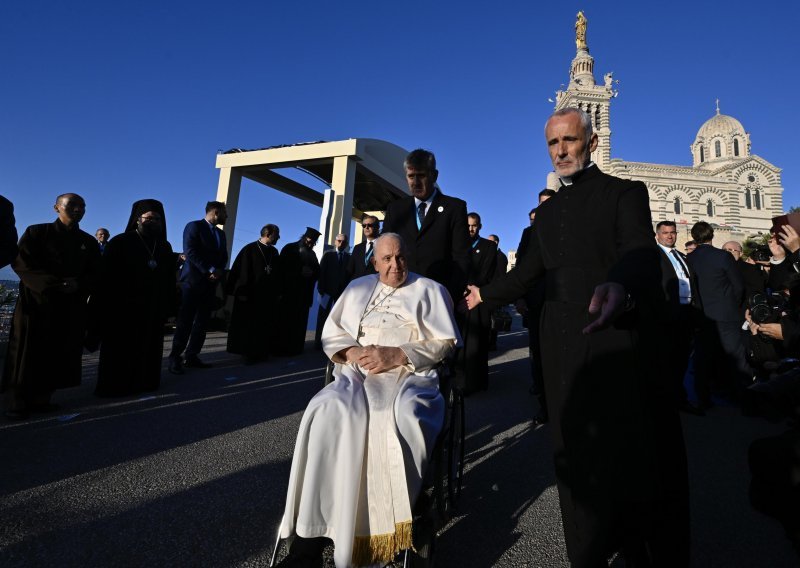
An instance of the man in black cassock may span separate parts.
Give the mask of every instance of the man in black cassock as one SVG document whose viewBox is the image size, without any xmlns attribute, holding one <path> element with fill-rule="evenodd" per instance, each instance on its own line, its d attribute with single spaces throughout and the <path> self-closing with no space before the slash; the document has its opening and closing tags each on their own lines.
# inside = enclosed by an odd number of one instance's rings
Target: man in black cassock
<svg viewBox="0 0 800 568">
<path fill-rule="evenodd" d="M 18 420 L 26 419 L 31 412 L 47 412 L 58 408 L 49 401 L 55 390 L 79 385 L 81 378 L 81 360 L 87 324 L 87 298 L 96 288 L 101 258 L 96 239 L 78 228 L 85 211 L 85 202 L 79 195 L 69 193 L 58 196 L 54 208 L 58 215 L 56 222 L 29 226 L 19 241 L 19 253 L 11 265 L 20 278 L 18 302 L 15 309 L 2 381 L 2 389 L 7 395 L 6 417 Z"/>
<path fill-rule="evenodd" d="M 686 457 L 678 414 L 651 364 L 657 360 L 658 309 L 664 300 L 647 190 L 643 183 L 606 176 L 590 159 L 597 142 L 589 116 L 576 108 L 558 110 L 546 123 L 545 133 L 551 159 L 562 184 L 561 190 L 537 209 L 536 228 L 531 234 L 528 253 L 512 272 L 481 288 L 471 287 L 467 302 L 471 308 L 483 301 L 494 305 L 521 297 L 537 278 L 545 277 L 546 299 L 542 316 L 542 349 L 544 376 L 554 445 L 556 474 L 568 555 L 574 567 L 606 566 L 608 558 L 621 549 L 629 564 L 637 566 L 689 566 L 689 514 Z"/>
<path fill-rule="evenodd" d="M 315 348 L 321 351 L 322 347 L 321 339 L 323 327 L 331 309 L 349 282 L 347 271 L 351 255 L 346 251 L 348 243 L 348 237 L 342 233 L 335 237 L 335 248 L 324 253 L 320 263 L 320 271 L 317 289 L 320 296 L 320 304 L 318 310 L 315 340 Z"/>
<path fill-rule="evenodd" d="M 298 241 L 285 245 L 281 251 L 280 257 L 284 273 L 283 296 L 281 302 L 281 322 L 282 355 L 299 355 L 303 351 L 308 320 L 308 311 L 313 302 L 314 287 L 319 276 L 319 262 L 313 248 L 321 233 L 308 226 L 306 232 Z"/>
<path fill-rule="evenodd" d="M 102 397 L 125 396 L 158 390 L 160 384 L 164 337 L 164 326 L 168 317 L 176 312 L 177 304 L 177 289 L 173 250 L 167 239 L 165 214 L 162 203 L 152 198 L 134 202 L 125 231 L 107 242 L 104 249 L 99 290 L 90 300 L 100 321 L 100 349 L 96 395 Z"/>
<path fill-rule="evenodd" d="M 489 344 L 491 337 L 491 311 L 487 305 L 481 305 L 472 311 L 457 314 L 460 324 L 463 342 L 463 346 L 457 355 L 459 366 L 458 382 L 465 395 L 488 389 L 488 362 Z M 497 259 L 497 246 L 491 241 L 480 237 L 481 219 L 478 213 L 472 212 L 467 215 L 468 232 L 471 240 L 470 269 L 468 276 L 468 283 L 480 287 L 488 283 L 494 278 Z"/>
<path fill-rule="evenodd" d="M 242 355 L 247 365 L 265 359 L 276 352 L 281 327 L 278 319 L 283 280 L 283 274 L 280 254 L 275 246 L 280 238 L 280 228 L 273 224 L 267 224 L 261 230 L 259 239 L 244 246 L 237 256 L 227 277 L 226 293 L 233 297 L 233 305 L 228 333 L 227 348 L 228 352 Z"/>
</svg>

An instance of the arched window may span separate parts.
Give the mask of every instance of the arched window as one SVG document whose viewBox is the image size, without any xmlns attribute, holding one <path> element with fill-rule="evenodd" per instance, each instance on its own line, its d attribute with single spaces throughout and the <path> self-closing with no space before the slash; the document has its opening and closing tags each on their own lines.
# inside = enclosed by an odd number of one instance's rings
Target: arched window
<svg viewBox="0 0 800 568">
<path fill-rule="evenodd" d="M 747 209 L 752 209 L 752 199 L 751 192 L 749 188 L 745 188 L 745 205 Z"/>
<path fill-rule="evenodd" d="M 737 137 L 736 139 L 735 137 L 733 146 L 734 154 L 735 156 L 739 156 L 739 142 Z"/>
<path fill-rule="evenodd" d="M 704 161 L 704 148 L 701 144 L 699 150 L 699 160 L 702 164 Z"/>
<path fill-rule="evenodd" d="M 716 140 L 714 144 L 715 150 L 715 157 L 719 158 L 720 156 L 721 158 L 721 144 L 719 140 Z"/>
<path fill-rule="evenodd" d="M 714 216 L 714 206 L 713 201 L 709 199 L 707 202 L 706 209 L 707 214 L 710 218 Z"/>
<path fill-rule="evenodd" d="M 761 195 L 759 190 L 754 190 L 754 196 L 755 208 L 759 210 L 761 209 Z"/>
<path fill-rule="evenodd" d="M 680 197 L 675 197 L 674 202 L 674 212 L 676 215 L 681 214 L 682 209 Z"/>
</svg>

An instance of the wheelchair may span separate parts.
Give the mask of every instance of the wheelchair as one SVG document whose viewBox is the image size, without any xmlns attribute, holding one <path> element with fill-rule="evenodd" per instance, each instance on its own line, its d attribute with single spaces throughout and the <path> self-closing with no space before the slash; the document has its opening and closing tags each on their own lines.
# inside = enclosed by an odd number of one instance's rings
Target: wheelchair
<svg viewBox="0 0 800 568">
<path fill-rule="evenodd" d="M 452 518 L 462 491 L 464 467 L 465 413 L 463 392 L 452 384 L 454 375 L 453 362 L 446 360 L 438 366 L 440 391 L 445 401 L 445 410 L 442 428 L 433 446 L 431 460 L 423 478 L 422 488 L 413 508 L 413 549 L 401 552 L 403 568 L 429 568 L 434 566 L 435 542 L 437 534 Z M 282 544 L 279 528 L 269 567 L 275 566 Z M 323 387 L 333 382 L 334 363 L 328 360 Z M 397 557 L 390 565 L 399 562 Z"/>
</svg>

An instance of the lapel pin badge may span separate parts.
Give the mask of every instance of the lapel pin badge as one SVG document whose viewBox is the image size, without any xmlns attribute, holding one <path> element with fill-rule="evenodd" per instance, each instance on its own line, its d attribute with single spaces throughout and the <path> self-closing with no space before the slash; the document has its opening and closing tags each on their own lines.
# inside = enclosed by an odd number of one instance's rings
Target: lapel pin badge
<svg viewBox="0 0 800 568">
<path fill-rule="evenodd" d="M 439 206 L 437 210 L 440 213 L 444 211 L 444 207 L 443 206 Z"/>
</svg>

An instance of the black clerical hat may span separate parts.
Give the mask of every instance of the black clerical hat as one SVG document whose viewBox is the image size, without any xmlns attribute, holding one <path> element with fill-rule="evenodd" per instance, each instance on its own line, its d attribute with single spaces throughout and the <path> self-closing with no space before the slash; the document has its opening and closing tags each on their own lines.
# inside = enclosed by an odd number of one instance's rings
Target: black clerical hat
<svg viewBox="0 0 800 568">
<path fill-rule="evenodd" d="M 149 211 L 157 212 L 162 217 L 163 238 L 167 239 L 167 228 L 165 215 L 163 205 L 160 201 L 153 199 L 145 199 L 137 201 L 133 204 L 130 216 L 125 231 L 126 232 L 137 229 L 137 219 L 143 214 Z"/>
<path fill-rule="evenodd" d="M 317 230 L 313 228 L 309 227 L 307 227 L 305 232 L 302 237 L 303 238 L 312 238 L 315 242 L 321 235 L 321 233 Z"/>
</svg>

